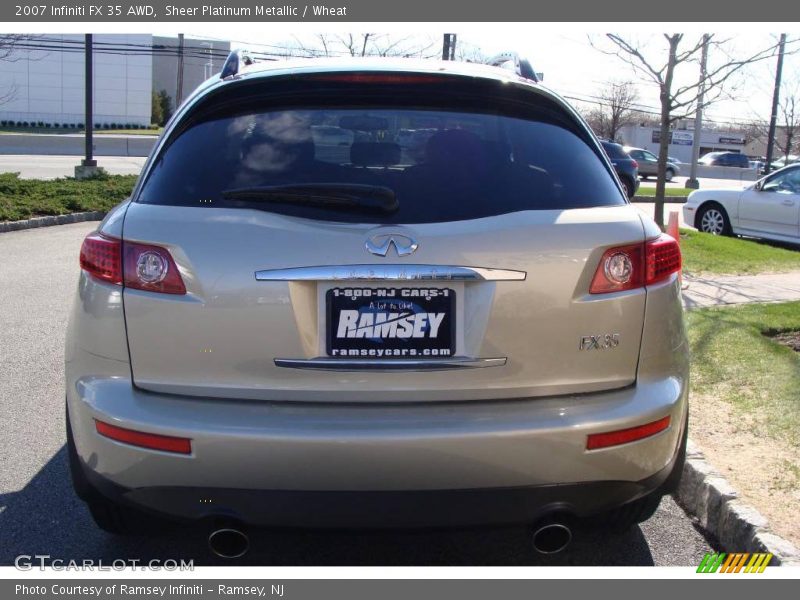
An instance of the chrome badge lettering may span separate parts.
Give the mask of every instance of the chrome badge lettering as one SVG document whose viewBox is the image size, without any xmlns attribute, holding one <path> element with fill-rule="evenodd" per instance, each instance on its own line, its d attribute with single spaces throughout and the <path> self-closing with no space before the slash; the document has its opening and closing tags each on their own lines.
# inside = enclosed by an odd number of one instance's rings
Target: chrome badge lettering
<svg viewBox="0 0 800 600">
<path fill-rule="evenodd" d="M 579 350 L 597 350 L 612 349 L 618 347 L 620 340 L 620 333 L 612 333 L 610 334 L 603 334 L 582 336 L 580 342 Z"/>
</svg>

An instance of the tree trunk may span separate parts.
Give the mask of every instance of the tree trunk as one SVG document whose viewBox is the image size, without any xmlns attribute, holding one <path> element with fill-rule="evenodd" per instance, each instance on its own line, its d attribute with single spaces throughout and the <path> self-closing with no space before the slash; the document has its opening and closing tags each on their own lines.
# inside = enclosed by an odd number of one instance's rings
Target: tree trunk
<svg viewBox="0 0 800 600">
<path fill-rule="evenodd" d="M 677 62 L 677 48 L 681 38 L 681 34 L 676 34 L 669 37 L 669 57 L 663 85 L 661 86 L 660 95 L 661 110 L 660 119 L 660 135 L 654 217 L 655 221 L 663 231 L 664 228 L 664 209 L 666 181 L 665 180 L 671 120 L 671 106 L 672 100 L 671 89 L 675 67 Z"/>
</svg>

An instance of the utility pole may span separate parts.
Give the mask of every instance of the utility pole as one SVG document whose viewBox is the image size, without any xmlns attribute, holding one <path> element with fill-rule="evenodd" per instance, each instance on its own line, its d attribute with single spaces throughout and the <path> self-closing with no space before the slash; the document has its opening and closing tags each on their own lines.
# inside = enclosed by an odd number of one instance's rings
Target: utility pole
<svg viewBox="0 0 800 600">
<path fill-rule="evenodd" d="M 705 82 L 707 75 L 707 68 L 708 46 L 710 38 L 709 34 L 704 34 L 701 58 L 700 75 L 695 119 L 693 137 L 692 156 L 690 170 L 690 176 L 685 185 L 686 188 L 693 189 L 699 189 L 699 182 L 697 179 L 697 168 L 699 157 L 701 137 L 703 108 L 705 88 Z"/>
<path fill-rule="evenodd" d="M 451 34 L 445 33 L 443 38 L 443 42 L 442 59 L 444 61 L 450 60 L 450 40 Z"/>
<path fill-rule="evenodd" d="M 177 81 L 175 103 L 175 110 L 181 104 L 183 95 L 184 64 L 184 34 L 180 33 L 178 36 Z"/>
<path fill-rule="evenodd" d="M 773 157 L 773 149 L 775 141 L 776 126 L 780 92 L 785 45 L 786 37 L 786 33 L 780 35 L 778 59 L 777 64 L 774 88 L 771 114 L 768 135 L 766 154 L 765 174 L 771 172 L 771 165 Z"/>
<path fill-rule="evenodd" d="M 97 162 L 93 156 L 93 51 L 93 34 L 85 34 L 85 156 L 80 165 L 76 166 L 74 170 L 76 179 L 83 179 L 97 175 L 102 170 L 97 167 Z"/>
</svg>

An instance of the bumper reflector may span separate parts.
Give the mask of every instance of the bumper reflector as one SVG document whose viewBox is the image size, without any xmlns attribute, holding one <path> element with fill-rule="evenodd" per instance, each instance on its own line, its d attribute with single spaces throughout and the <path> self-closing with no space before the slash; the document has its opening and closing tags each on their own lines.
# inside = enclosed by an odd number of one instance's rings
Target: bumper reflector
<svg viewBox="0 0 800 600">
<path fill-rule="evenodd" d="M 168 452 L 187 454 L 191 454 L 191 440 L 187 438 L 174 437 L 147 433 L 119 427 L 97 420 L 95 419 L 96 429 L 99 434 L 110 439 L 135 446 Z"/>
<path fill-rule="evenodd" d="M 588 435 L 587 440 L 586 449 L 591 450 L 624 444 L 649 437 L 667 429 L 670 425 L 671 417 L 667 416 L 656 421 L 635 427 L 609 432 L 593 434 Z"/>
</svg>

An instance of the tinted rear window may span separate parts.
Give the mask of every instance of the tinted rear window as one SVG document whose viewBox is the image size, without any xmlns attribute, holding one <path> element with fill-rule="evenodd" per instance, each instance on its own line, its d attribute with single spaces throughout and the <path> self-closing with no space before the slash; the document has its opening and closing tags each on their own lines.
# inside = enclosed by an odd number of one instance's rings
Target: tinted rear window
<svg viewBox="0 0 800 600">
<path fill-rule="evenodd" d="M 609 157 L 613 159 L 628 159 L 630 158 L 625 152 L 622 146 L 618 144 L 604 142 L 602 145 Z"/>
<path fill-rule="evenodd" d="M 287 215 L 346 222 L 413 223 L 465 220 L 528 210 L 563 209 L 625 204 L 625 200 L 599 156 L 586 142 L 557 123 L 494 114 L 379 106 L 340 109 L 331 107 L 255 111 L 197 122 L 186 129 L 160 153 L 136 201 L 162 205 L 257 208 Z M 387 188 L 395 193 L 397 209 L 380 213 L 287 203 L 232 199 L 226 191 L 301 184 L 354 184 Z"/>
</svg>

